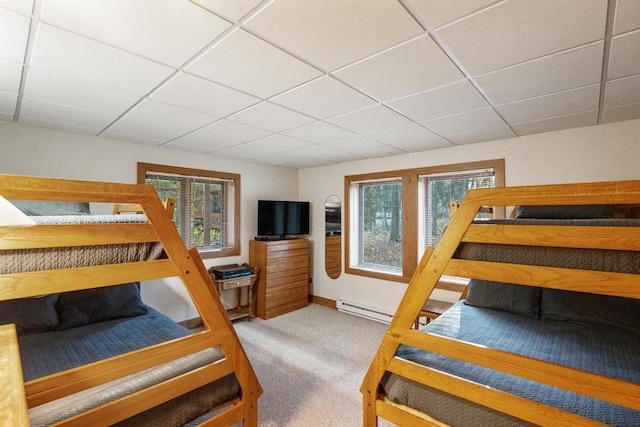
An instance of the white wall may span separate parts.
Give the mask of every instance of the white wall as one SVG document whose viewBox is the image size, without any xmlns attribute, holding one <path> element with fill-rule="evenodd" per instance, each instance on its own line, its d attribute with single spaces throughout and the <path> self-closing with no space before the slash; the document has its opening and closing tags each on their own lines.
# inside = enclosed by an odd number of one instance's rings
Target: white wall
<svg viewBox="0 0 640 427">
<path fill-rule="evenodd" d="M 342 274 L 338 280 L 329 279 L 324 270 L 324 200 L 333 193 L 343 200 L 344 175 L 500 158 L 506 158 L 506 183 L 510 185 L 632 179 L 640 179 L 640 120 L 561 131 L 378 159 L 367 160 L 299 171 L 192 153 L 186 153 L 149 146 L 49 130 L 0 121 L 0 173 L 18 174 L 131 183 L 136 182 L 136 165 L 138 161 L 240 173 L 242 177 L 241 256 L 207 261 L 206 266 L 248 261 L 248 242 L 256 233 L 256 207 L 258 199 L 298 199 L 312 202 L 312 262 L 313 294 L 330 299 L 346 299 L 391 311 L 395 310 L 406 287 L 405 284 Z M 177 320 L 191 319 L 197 315 L 181 285 L 172 281 L 145 283 L 143 294 L 144 301 Z"/>
<path fill-rule="evenodd" d="M 394 312 L 406 288 L 405 284 L 343 274 L 336 280 L 329 279 L 324 270 L 323 210 L 325 198 L 335 193 L 344 202 L 344 176 L 356 174 L 500 158 L 504 158 L 506 165 L 506 182 L 507 186 L 538 184 L 636 179 L 640 179 L 640 119 L 618 123 L 581 128 L 443 149 L 379 159 L 366 160 L 300 171 L 300 200 L 312 201 L 314 221 L 312 227 L 314 253 L 313 258 L 313 293 L 318 296 L 335 300 L 345 299 Z"/>
<path fill-rule="evenodd" d="M 135 183 L 137 162 L 155 163 L 235 173 L 241 174 L 241 256 L 204 261 L 206 266 L 248 262 L 248 241 L 255 236 L 257 223 L 257 199 L 298 199 L 298 171 L 294 169 L 269 166 L 195 153 L 187 153 L 145 145 L 45 129 L 0 121 L 0 173 L 127 183 Z M 193 318 L 198 315 L 181 283 L 177 280 L 149 281 L 142 286 L 144 301 L 178 321 Z M 234 295 L 227 295 L 233 305 Z"/>
</svg>

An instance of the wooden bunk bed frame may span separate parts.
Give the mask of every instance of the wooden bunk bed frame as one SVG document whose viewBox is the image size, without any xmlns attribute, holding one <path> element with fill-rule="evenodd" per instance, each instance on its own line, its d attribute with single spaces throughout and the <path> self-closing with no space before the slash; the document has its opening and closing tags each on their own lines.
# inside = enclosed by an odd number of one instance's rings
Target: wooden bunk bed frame
<svg viewBox="0 0 640 427">
<path fill-rule="evenodd" d="M 29 425 L 26 409 L 114 380 L 211 347 L 219 347 L 225 357 L 220 360 L 74 417 L 56 425 L 109 425 L 144 411 L 234 372 L 241 389 L 241 395 L 223 405 L 203 425 L 231 425 L 242 420 L 245 426 L 257 426 L 257 401 L 262 389 L 207 272 L 196 249 L 186 249 L 167 211 L 151 186 L 82 181 L 7 175 L 0 175 L 0 194 L 7 199 L 21 200 L 90 202 L 139 205 L 148 219 L 148 224 L 40 225 L 26 228 L 0 227 L 0 249 L 22 249 L 161 242 L 168 259 L 118 264 L 0 275 L 0 300 L 5 300 L 177 276 L 182 280 L 200 314 L 205 327 L 202 332 L 23 383 L 14 325 L 0 326 L 0 373 L 2 380 L 0 399 L 0 415 L 12 425 Z"/>
<path fill-rule="evenodd" d="M 462 242 L 640 251 L 640 229 L 633 227 L 514 225 L 495 225 L 473 223 L 477 213 L 486 207 L 545 205 L 582 205 L 605 204 L 636 205 L 640 203 L 640 181 L 534 186 L 471 190 L 460 205 L 438 246 L 426 250 L 411 280 L 404 296 L 361 386 L 365 426 L 376 426 L 378 416 L 400 425 L 445 425 L 429 415 L 387 399 L 379 386 L 385 372 L 391 372 L 414 381 L 538 425 L 601 425 L 595 421 L 523 398 L 481 385 L 395 357 L 396 349 L 403 344 L 550 385 L 640 411 L 640 385 L 597 375 L 547 362 L 416 330 L 411 328 L 421 309 L 443 275 L 623 297 L 640 299 L 640 276 L 630 274 L 452 259 L 455 251 Z"/>
</svg>

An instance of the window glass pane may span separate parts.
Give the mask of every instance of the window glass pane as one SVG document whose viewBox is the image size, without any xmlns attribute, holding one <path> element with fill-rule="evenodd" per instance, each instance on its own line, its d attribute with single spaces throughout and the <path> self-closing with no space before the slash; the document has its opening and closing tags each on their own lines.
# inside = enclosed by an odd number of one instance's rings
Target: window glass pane
<svg viewBox="0 0 640 427">
<path fill-rule="evenodd" d="M 359 225 L 359 267 L 396 273 L 402 273 L 402 180 L 390 180 L 371 183 L 359 183 L 360 212 Z"/>
<path fill-rule="evenodd" d="M 478 188 L 495 187 L 495 179 L 493 170 L 488 170 L 440 175 L 421 176 L 421 184 L 424 189 L 422 207 L 424 212 L 423 239 L 424 247 L 436 247 L 449 223 L 449 205 L 451 201 L 461 202 L 468 190 Z M 479 214 L 479 217 L 486 217 L 487 214 Z"/>
<path fill-rule="evenodd" d="M 147 172 L 145 182 L 155 187 L 161 200 L 172 198 L 176 200 L 176 207 L 173 220 L 183 240 L 188 247 L 196 247 L 207 250 L 219 250 L 233 247 L 233 227 L 229 224 L 234 221 L 227 216 L 234 210 L 225 206 L 233 201 L 233 182 L 228 180 L 182 176 L 152 172 Z"/>
</svg>

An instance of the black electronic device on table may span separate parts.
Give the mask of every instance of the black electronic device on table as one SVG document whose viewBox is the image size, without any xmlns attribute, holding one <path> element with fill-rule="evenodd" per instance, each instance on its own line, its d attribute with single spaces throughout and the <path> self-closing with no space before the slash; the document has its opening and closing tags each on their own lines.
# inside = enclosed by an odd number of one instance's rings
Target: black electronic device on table
<svg viewBox="0 0 640 427">
<path fill-rule="evenodd" d="M 219 280 L 226 279 L 241 277 L 251 275 L 251 271 L 250 267 L 246 266 L 222 266 L 220 267 L 214 267 L 213 271 L 215 278 Z"/>
</svg>

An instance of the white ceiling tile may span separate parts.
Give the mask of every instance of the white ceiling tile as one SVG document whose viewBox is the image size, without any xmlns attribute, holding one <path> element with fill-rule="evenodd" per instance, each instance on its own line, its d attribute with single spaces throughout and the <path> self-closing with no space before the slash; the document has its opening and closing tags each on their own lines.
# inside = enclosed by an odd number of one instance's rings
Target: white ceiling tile
<svg viewBox="0 0 640 427">
<path fill-rule="evenodd" d="M 259 97 L 267 98 L 321 75 L 319 71 L 281 50 L 243 30 L 236 30 L 187 68 L 188 72 L 192 73 Z"/>
<path fill-rule="evenodd" d="M 464 75 L 460 71 L 429 36 L 426 35 L 341 70 L 335 73 L 337 77 L 368 94 L 383 101 L 399 98 L 456 82 L 464 79 Z"/>
<path fill-rule="evenodd" d="M 622 33 L 640 28 L 640 2 L 637 0 L 617 0 L 616 6 L 613 35 L 618 35 Z"/>
<path fill-rule="evenodd" d="M 304 113 L 319 119 L 323 119 L 345 113 L 352 110 L 359 109 L 376 104 L 377 102 L 329 76 L 325 76 L 278 96 L 274 97 L 270 101 Z"/>
<path fill-rule="evenodd" d="M 269 155 L 260 157 L 259 161 L 266 164 L 297 168 L 304 167 L 314 167 L 330 165 L 332 162 L 316 158 L 306 156 L 301 150 L 293 150 L 293 151 Z"/>
<path fill-rule="evenodd" d="M 369 153 L 374 151 L 379 152 L 382 150 L 388 149 L 389 153 L 398 151 L 396 148 L 387 145 L 362 136 L 356 136 L 336 141 L 322 144 L 323 147 L 328 147 L 343 151 L 361 155 L 365 157 L 369 157 Z"/>
<path fill-rule="evenodd" d="M 313 0 L 280 0 L 272 3 L 246 23 L 247 27 L 275 43 L 328 71 L 363 58 L 420 34 L 423 30 L 419 25 L 400 3 L 395 1 L 345 0 L 327 0 L 320 2 Z"/>
<path fill-rule="evenodd" d="M 167 144 L 175 147 L 179 146 L 181 147 L 185 147 L 202 152 L 212 152 L 224 149 L 239 144 L 234 142 L 219 140 L 207 136 L 200 132 L 193 132 L 173 140 Z"/>
<path fill-rule="evenodd" d="M 4 59 L 13 62 L 22 64 L 24 61 L 30 22 L 29 18 L 5 9 L 0 9 L 0 40 L 3 40 L 0 44 L 0 59 Z"/>
<path fill-rule="evenodd" d="M 21 123 L 23 118 L 30 118 L 42 120 L 50 122 L 60 122 L 87 129 L 101 130 L 114 120 L 117 116 L 108 114 L 87 110 L 27 97 L 25 96 L 22 101 L 20 113 Z"/>
<path fill-rule="evenodd" d="M 360 155 L 348 152 L 335 147 L 331 147 L 325 144 L 321 145 L 314 145 L 296 150 L 291 152 L 293 154 L 300 154 L 312 158 L 320 159 L 328 162 L 335 163 L 350 161 L 360 160 L 366 157 Z"/>
<path fill-rule="evenodd" d="M 260 99 L 226 87 L 183 72 L 174 77 L 151 96 L 151 98 L 182 107 L 220 117 L 224 117 L 228 115 L 236 112 L 260 101 Z"/>
<path fill-rule="evenodd" d="M 274 132 L 280 132 L 310 123 L 314 121 L 314 119 L 268 102 L 264 102 L 228 117 L 229 120 L 246 124 Z"/>
<path fill-rule="evenodd" d="M 474 132 L 491 128 L 501 127 L 506 125 L 503 119 L 497 114 L 493 108 L 487 108 L 482 110 L 474 111 L 424 122 L 422 124 L 431 130 L 443 136 Z"/>
<path fill-rule="evenodd" d="M 0 112 L 0 120 L 7 121 L 13 121 L 13 119 L 14 115 L 9 113 L 5 113 L 1 111 Z"/>
<path fill-rule="evenodd" d="M 0 92 L 0 113 L 4 115 L 10 116 L 11 118 L 6 120 L 13 120 L 14 115 L 17 102 L 17 94 L 8 93 Z"/>
<path fill-rule="evenodd" d="M 376 105 L 376 106 L 335 117 L 327 120 L 328 122 L 360 134 L 365 133 L 369 133 L 408 125 L 413 122 L 383 105 Z"/>
<path fill-rule="evenodd" d="M 607 79 L 614 79 L 640 73 L 640 55 L 637 53 L 640 52 L 640 30 L 636 31 L 612 38 Z"/>
<path fill-rule="evenodd" d="M 410 153 L 426 151 L 441 148 L 451 147 L 455 145 L 443 138 L 438 138 L 440 139 L 429 141 L 415 141 L 408 143 L 400 145 L 390 144 L 401 150 Z"/>
<path fill-rule="evenodd" d="M 33 8 L 33 0 L 0 0 L 0 8 L 5 8 L 24 15 L 31 15 Z"/>
<path fill-rule="evenodd" d="M 602 123 L 609 123 L 640 118 L 640 103 L 608 108 L 603 109 Z"/>
<path fill-rule="evenodd" d="M 223 119 L 199 130 L 197 133 L 206 136 L 206 137 L 221 143 L 227 143 L 236 144 L 246 142 L 264 137 L 272 134 L 272 132 L 243 124 Z"/>
<path fill-rule="evenodd" d="M 534 98 L 502 105 L 497 107 L 504 119 L 511 123 L 517 123 L 530 122 L 538 120 L 596 110 L 598 109 L 600 92 L 600 84 L 589 86 Z"/>
<path fill-rule="evenodd" d="M 409 3 L 414 5 L 415 9 L 428 24 L 434 27 L 438 27 L 469 14 L 476 12 L 496 2 L 496 0 L 458 0 L 454 1 L 448 0 L 409 0 Z"/>
<path fill-rule="evenodd" d="M 607 8 L 607 2 L 600 0 L 540 0 L 536 1 L 524 0 L 511 0 L 486 9 L 438 30 L 437 34 L 454 55 L 472 75 L 482 74 L 548 54 L 595 41 L 604 38 Z"/>
<path fill-rule="evenodd" d="M 24 92 L 26 96 L 83 109 L 86 109 L 118 116 L 140 100 L 140 96 L 98 85 L 87 83 L 58 75 L 51 74 L 38 67 L 31 67 L 28 72 Z"/>
<path fill-rule="evenodd" d="M 319 121 L 284 132 L 283 134 L 317 144 L 333 141 L 349 137 L 355 134 L 351 132 L 324 122 Z"/>
<path fill-rule="evenodd" d="M 366 134 L 367 137 L 383 143 L 392 145 L 398 147 L 402 145 L 420 141 L 421 142 L 435 141 L 441 139 L 439 136 L 428 130 L 416 123 L 413 123 L 407 126 Z"/>
<path fill-rule="evenodd" d="M 108 46 L 67 32 L 47 25 L 40 25 L 31 65 L 45 69 L 49 72 L 95 84 L 102 85 L 138 95 L 144 95 L 173 73 L 173 69 Z"/>
<path fill-rule="evenodd" d="M 492 102 L 501 104 L 556 92 L 597 83 L 601 81 L 603 50 L 604 42 L 600 41 L 586 46 L 562 52 L 479 76 L 474 79 Z"/>
<path fill-rule="evenodd" d="M 390 102 L 389 105 L 411 118 L 417 121 L 424 121 L 436 118 L 484 108 L 490 106 L 484 98 L 469 81 L 465 80 L 448 86 L 428 91 Z"/>
<path fill-rule="evenodd" d="M 133 135 L 123 134 L 115 132 L 109 131 L 105 131 L 100 136 L 102 137 L 138 143 L 157 146 L 163 145 L 166 141 L 162 139 L 155 139 L 138 135 Z"/>
<path fill-rule="evenodd" d="M 150 123 L 127 119 L 126 118 L 119 120 L 109 127 L 106 132 L 145 138 L 161 141 L 169 141 L 185 134 L 186 130 L 166 127 Z"/>
<path fill-rule="evenodd" d="M 196 3 L 219 15 L 231 20 L 232 21 L 238 21 L 259 4 L 260 4 L 262 0 L 192 0 Z"/>
<path fill-rule="evenodd" d="M 598 111 L 590 111 L 566 116 L 547 119 L 526 123 L 522 123 L 513 125 L 513 128 L 517 131 L 519 135 L 527 135 L 573 128 L 595 125 L 597 123 Z"/>
<path fill-rule="evenodd" d="M 264 138 L 231 147 L 220 151 L 222 153 L 237 155 L 248 158 L 255 158 L 293 150 L 311 145 L 310 143 L 283 135 L 273 135 Z"/>
<path fill-rule="evenodd" d="M 468 144 L 516 137 L 516 134 L 507 125 L 495 128 L 487 129 L 473 132 L 447 136 L 447 139 L 458 145 Z"/>
<path fill-rule="evenodd" d="M 604 107 L 612 107 L 636 103 L 640 103 L 640 74 L 620 79 L 609 81 L 606 84 Z"/>
<path fill-rule="evenodd" d="M 395 147 L 385 145 L 383 146 L 370 148 L 363 152 L 359 154 L 361 154 L 368 158 L 377 158 L 390 156 L 404 154 L 407 152 Z"/>
<path fill-rule="evenodd" d="M 94 1 L 76 0 L 57 0 L 53 2 L 43 2 L 42 21 L 70 31 L 178 68 L 229 27 L 230 23 L 187 1 L 169 1 L 157 2 L 153 0 L 139 0 L 135 1 L 125 0 Z"/>
<path fill-rule="evenodd" d="M 150 99 L 146 99 L 123 117 L 126 119 L 149 123 L 164 127 L 189 131 L 199 128 L 218 120 L 215 116 L 205 114 Z"/>
<path fill-rule="evenodd" d="M 0 60 L 0 92 L 7 92 L 17 94 L 19 90 L 22 72 L 22 65 L 8 61 Z"/>
</svg>

